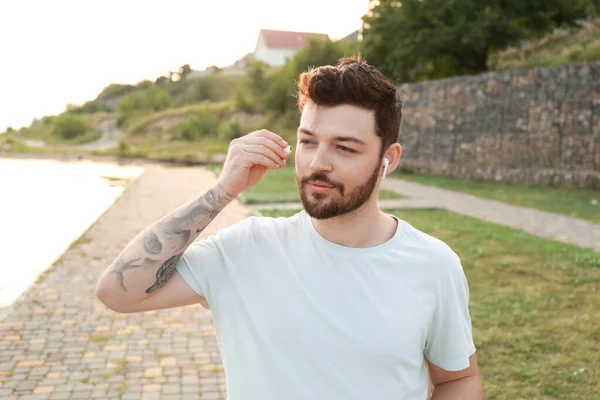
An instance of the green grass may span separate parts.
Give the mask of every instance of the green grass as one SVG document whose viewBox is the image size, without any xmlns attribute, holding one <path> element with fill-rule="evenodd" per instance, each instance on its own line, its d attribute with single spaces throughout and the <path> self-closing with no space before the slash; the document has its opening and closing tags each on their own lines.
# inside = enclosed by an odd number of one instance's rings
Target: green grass
<svg viewBox="0 0 600 400">
<path fill-rule="evenodd" d="M 600 253 L 570 245 L 535 237 L 518 230 L 441 210 L 386 210 L 425 232 L 446 242 L 461 258 L 470 287 L 470 309 L 479 362 L 484 377 L 486 400 L 549 399 L 597 400 L 600 392 L 600 326 L 597 321 L 600 307 Z M 260 210 L 264 216 L 291 216 L 299 210 Z"/>
<path fill-rule="evenodd" d="M 282 203 L 301 202 L 294 176 L 294 167 L 288 165 L 294 162 L 290 159 L 287 167 L 277 170 L 269 170 L 258 184 L 244 192 L 240 195 L 240 199 L 247 204 L 272 203 L 278 202 Z M 406 197 L 399 194 L 388 190 L 380 189 L 379 196 L 380 199 L 401 199 Z M 221 168 L 214 168 L 215 176 L 219 174 Z"/>
<path fill-rule="evenodd" d="M 391 176 L 409 181 L 470 194 L 479 197 L 497 200 L 510 204 L 552 212 L 586 220 L 600 224 L 600 190 L 588 188 L 567 188 L 519 185 L 512 185 L 495 182 L 476 181 L 444 176 L 432 176 L 416 174 L 407 174 L 394 172 Z"/>
<path fill-rule="evenodd" d="M 128 136 L 122 139 L 122 144 L 120 148 L 114 149 L 104 152 L 106 154 L 140 157 L 149 157 L 166 160 L 183 160 L 194 157 L 201 153 L 207 156 L 215 154 L 226 154 L 228 150 L 229 144 L 214 138 L 208 138 L 198 141 L 186 141 L 182 140 L 162 141 L 155 137 L 144 138 Z"/>
</svg>

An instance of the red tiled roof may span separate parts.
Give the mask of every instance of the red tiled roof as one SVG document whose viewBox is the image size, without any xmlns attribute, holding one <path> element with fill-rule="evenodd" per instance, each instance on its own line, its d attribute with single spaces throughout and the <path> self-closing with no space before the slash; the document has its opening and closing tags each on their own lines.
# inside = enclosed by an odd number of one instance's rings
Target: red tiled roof
<svg viewBox="0 0 600 400">
<path fill-rule="evenodd" d="M 316 38 L 329 40 L 328 34 L 323 34 L 303 32 L 269 30 L 263 29 L 260 33 L 262 34 L 265 43 L 268 47 L 282 49 L 292 49 L 294 50 L 302 48 L 311 39 Z"/>
</svg>

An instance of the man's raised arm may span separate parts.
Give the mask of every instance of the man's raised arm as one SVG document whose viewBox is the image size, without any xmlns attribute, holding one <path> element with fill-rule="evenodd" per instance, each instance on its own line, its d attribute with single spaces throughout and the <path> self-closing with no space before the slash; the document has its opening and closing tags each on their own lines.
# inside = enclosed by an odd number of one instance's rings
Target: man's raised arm
<svg viewBox="0 0 600 400">
<path fill-rule="evenodd" d="M 202 196 L 181 207 L 149 226 L 135 237 L 122 251 L 101 276 L 96 287 L 96 297 L 111 309 L 118 312 L 130 312 L 178 306 L 197 302 L 199 296 L 180 279 L 173 280 L 178 284 L 166 285 L 166 292 L 161 290 L 174 275 L 179 261 L 185 251 L 198 236 L 229 203 L 241 192 L 257 184 L 269 169 L 277 169 L 285 165 L 289 154 L 285 149 L 287 144 L 280 136 L 262 129 L 232 141 L 227 156 L 223 169 L 215 185 Z"/>
<path fill-rule="evenodd" d="M 143 301 L 157 292 L 172 277 L 176 270 L 177 263 L 186 249 L 213 220 L 225 206 L 231 202 L 235 196 L 229 193 L 217 183 L 202 196 L 174 211 L 156 222 L 137 235 L 122 251 L 100 278 L 96 288 L 96 296 L 108 307 L 116 311 L 125 311 L 133 305 Z"/>
</svg>

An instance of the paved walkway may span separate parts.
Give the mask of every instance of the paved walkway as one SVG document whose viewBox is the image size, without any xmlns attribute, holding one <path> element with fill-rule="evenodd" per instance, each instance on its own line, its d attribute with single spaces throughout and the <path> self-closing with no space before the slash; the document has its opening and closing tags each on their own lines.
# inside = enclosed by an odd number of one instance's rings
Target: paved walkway
<svg viewBox="0 0 600 400">
<path fill-rule="evenodd" d="M 211 172 L 201 167 L 190 168 L 148 165 L 139 179 L 131 184 L 117 201 L 85 234 L 79 245 L 65 253 L 60 262 L 52 268 L 15 303 L 0 313 L 0 399 L 15 399 L 225 399 L 225 380 L 210 313 L 198 305 L 143 313 L 123 315 L 112 312 L 95 298 L 96 280 L 121 250 L 139 231 L 193 197 L 201 194 L 211 186 L 215 179 Z M 251 212 L 236 201 L 228 206 L 199 237 L 205 237 L 248 216 Z"/>
<path fill-rule="evenodd" d="M 592 248 L 600 252 L 600 225 L 583 220 L 569 217 L 563 215 L 522 207 L 511 205 L 497 201 L 480 198 L 470 195 L 396 179 L 387 179 L 383 181 L 382 187 L 417 199 L 427 199 L 427 203 L 432 203 L 440 208 L 492 222 L 520 229 L 537 236 L 573 244 L 582 247 Z"/>
</svg>

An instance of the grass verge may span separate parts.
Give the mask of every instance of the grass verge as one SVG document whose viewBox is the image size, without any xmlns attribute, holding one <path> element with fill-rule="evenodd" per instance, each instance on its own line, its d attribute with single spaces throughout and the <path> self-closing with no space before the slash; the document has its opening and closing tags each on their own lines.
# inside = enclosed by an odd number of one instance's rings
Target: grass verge
<svg viewBox="0 0 600 400">
<path fill-rule="evenodd" d="M 597 317 L 600 306 L 600 253 L 570 245 L 536 237 L 518 230 L 441 210 L 385 210 L 398 216 L 418 229 L 444 241 L 460 256 L 470 285 L 470 308 L 479 362 L 485 382 L 486 400 L 512 399 L 551 399 L 596 400 L 600 389 L 600 330 Z M 264 216 L 291 216 L 299 210 L 260 210 Z"/>
</svg>

